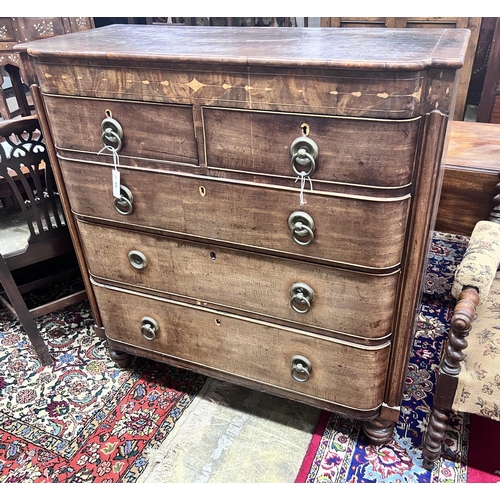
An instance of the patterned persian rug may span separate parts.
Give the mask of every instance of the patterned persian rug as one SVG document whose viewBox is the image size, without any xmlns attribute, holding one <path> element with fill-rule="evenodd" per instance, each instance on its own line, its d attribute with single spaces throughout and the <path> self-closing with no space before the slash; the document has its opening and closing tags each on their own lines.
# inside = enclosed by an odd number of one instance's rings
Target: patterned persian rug
<svg viewBox="0 0 500 500">
<path fill-rule="evenodd" d="M 174 427 L 176 422 L 203 386 L 205 378 L 195 374 L 139 359 L 127 370 L 119 369 L 110 359 L 104 342 L 93 334 L 93 323 L 87 301 L 59 312 L 44 316 L 38 322 L 42 334 L 55 360 L 54 367 L 42 367 L 16 321 L 4 310 L 0 308 L 0 482 L 12 483 L 41 482 L 61 483 L 104 482 L 136 482 L 147 464 L 144 449 L 157 447 Z"/>
<path fill-rule="evenodd" d="M 308 451 L 296 481 L 310 483 L 320 482 L 355 483 L 413 482 L 426 483 L 467 483 L 467 464 L 469 440 L 469 414 L 459 415 L 450 421 L 442 457 L 431 472 L 422 468 L 421 445 L 428 415 L 432 406 L 433 393 L 439 361 L 448 325 L 451 318 L 454 301 L 450 294 L 454 272 L 464 253 L 469 238 L 435 232 L 431 247 L 424 289 L 413 347 L 407 373 L 401 413 L 392 441 L 386 445 L 377 447 L 371 446 L 360 429 L 359 422 L 339 416 L 322 413 Z"/>
<path fill-rule="evenodd" d="M 467 462 L 469 447 L 469 419 L 461 415 L 451 422 L 442 459 L 431 473 L 421 467 L 420 443 L 431 404 L 436 371 L 452 304 L 449 292 L 455 267 L 465 248 L 466 238 L 436 233 L 432 247 L 418 326 L 407 375 L 402 412 L 392 442 L 377 448 L 367 442 L 357 421 L 324 412 L 307 406 L 138 358 L 129 369 L 120 369 L 109 359 L 104 341 L 93 335 L 90 311 L 86 302 L 40 318 L 39 327 L 56 361 L 54 367 L 42 367 L 19 325 L 6 311 L 0 308 L 0 482 L 27 482 L 238 483 L 412 482 L 467 483 Z"/>
</svg>

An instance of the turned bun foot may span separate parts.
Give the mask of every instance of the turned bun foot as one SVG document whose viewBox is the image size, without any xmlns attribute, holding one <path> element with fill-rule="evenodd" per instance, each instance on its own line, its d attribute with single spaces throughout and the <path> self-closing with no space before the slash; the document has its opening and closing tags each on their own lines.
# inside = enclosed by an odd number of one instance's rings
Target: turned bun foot
<svg viewBox="0 0 500 500">
<path fill-rule="evenodd" d="M 390 421 L 385 420 L 375 419 L 375 420 L 363 422 L 363 429 L 365 434 L 373 445 L 380 445 L 384 444 L 388 442 L 392 439 L 395 423 Z"/>
<path fill-rule="evenodd" d="M 422 463 L 423 468 L 429 471 L 432 471 L 434 467 L 435 463 L 435 461 L 433 460 L 428 460 L 428 459 L 424 457 Z"/>
<path fill-rule="evenodd" d="M 119 351 L 117 351 L 109 347 L 108 351 L 111 358 L 120 368 L 125 368 L 129 367 L 132 361 L 133 357 L 133 356 L 125 352 Z"/>
</svg>

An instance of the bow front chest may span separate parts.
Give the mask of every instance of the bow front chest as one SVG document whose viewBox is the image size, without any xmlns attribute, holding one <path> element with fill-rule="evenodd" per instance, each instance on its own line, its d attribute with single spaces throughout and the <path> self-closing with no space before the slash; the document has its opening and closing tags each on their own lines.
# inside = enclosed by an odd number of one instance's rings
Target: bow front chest
<svg viewBox="0 0 500 500">
<path fill-rule="evenodd" d="M 469 34 L 467 30 L 416 29 L 210 28 L 206 27 L 110 26 L 24 44 L 35 65 L 39 86 L 36 98 L 50 144 L 54 166 L 89 293 L 97 330 L 106 336 L 112 357 L 123 366 L 132 355 L 147 357 L 361 419 L 368 436 L 376 443 L 389 439 L 398 416 L 428 247 L 441 186 L 441 159 L 445 144 L 447 121 L 453 110 L 458 72 L 463 62 Z"/>
</svg>

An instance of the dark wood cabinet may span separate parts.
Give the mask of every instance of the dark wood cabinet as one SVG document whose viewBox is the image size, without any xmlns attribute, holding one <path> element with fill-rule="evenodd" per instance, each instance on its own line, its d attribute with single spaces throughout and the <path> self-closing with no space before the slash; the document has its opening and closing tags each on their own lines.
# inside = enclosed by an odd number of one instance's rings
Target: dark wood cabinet
<svg viewBox="0 0 500 500">
<path fill-rule="evenodd" d="M 22 45 L 35 62 L 48 136 L 53 140 L 52 155 L 66 208 L 72 212 L 75 244 L 80 250 L 97 329 L 105 332 L 112 356 L 123 365 L 131 354 L 148 357 L 364 420 L 366 433 L 376 444 L 389 439 L 398 417 L 420 290 L 441 181 L 441 161 L 449 116 L 454 110 L 459 70 L 463 65 L 470 31 L 458 29 L 354 29 L 169 27 L 120 25 Z M 121 174 L 114 191 L 112 179 Z"/>
</svg>

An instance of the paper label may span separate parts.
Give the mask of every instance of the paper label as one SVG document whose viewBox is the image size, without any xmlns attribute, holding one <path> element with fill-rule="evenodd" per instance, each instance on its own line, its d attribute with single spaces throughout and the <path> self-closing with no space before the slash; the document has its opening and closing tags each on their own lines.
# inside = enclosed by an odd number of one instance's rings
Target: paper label
<svg viewBox="0 0 500 500">
<path fill-rule="evenodd" d="M 119 199 L 120 197 L 120 172 L 115 167 L 112 172 L 113 193 L 114 197 Z"/>
</svg>

